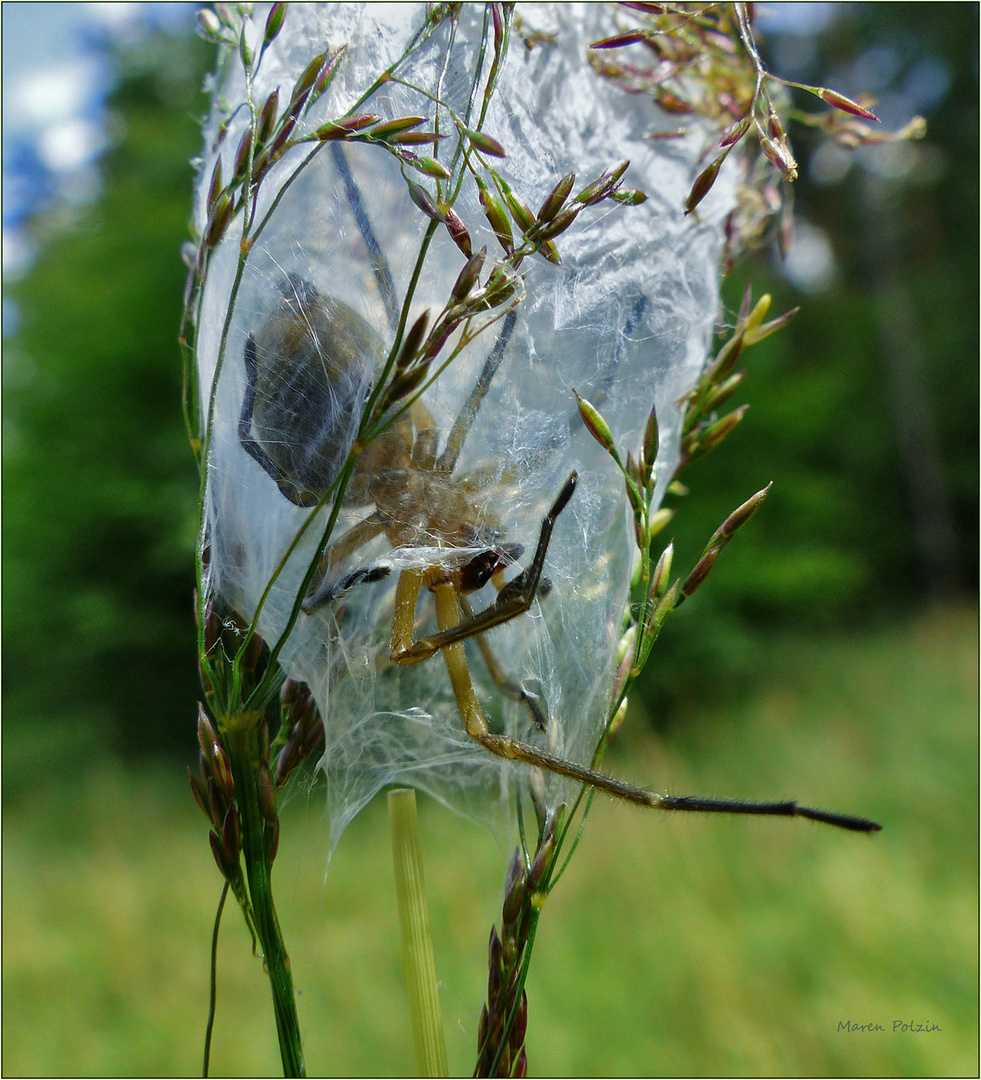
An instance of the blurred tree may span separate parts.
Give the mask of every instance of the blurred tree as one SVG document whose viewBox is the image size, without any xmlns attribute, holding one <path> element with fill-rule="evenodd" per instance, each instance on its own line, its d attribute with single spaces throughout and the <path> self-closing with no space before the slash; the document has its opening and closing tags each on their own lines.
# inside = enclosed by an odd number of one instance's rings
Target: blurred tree
<svg viewBox="0 0 981 1080">
<path fill-rule="evenodd" d="M 796 320 L 745 355 L 743 397 L 752 407 L 723 450 L 684 476 L 692 491 L 666 533 L 677 541 L 676 567 L 691 565 L 714 528 L 736 504 L 772 479 L 775 484 L 765 507 L 721 557 L 709 584 L 669 623 L 648 671 L 647 704 L 661 723 L 684 708 L 685 701 L 738 688 L 761 665 L 770 635 L 872 619 L 976 589 L 978 337 L 978 9 L 972 5 L 847 5 L 816 37 L 774 34 L 762 40 L 765 57 L 777 74 L 851 94 L 874 92 L 888 128 L 897 129 L 919 111 L 929 120 L 926 140 L 849 153 L 830 146 L 816 133 L 796 126 L 791 133 L 802 169 L 793 191 L 797 216 L 827 238 L 834 259 L 829 287 L 800 294 L 783 274 L 775 254 L 768 268 L 759 256 L 735 271 L 725 290 L 730 313 L 737 308 L 746 282 L 774 294 L 774 314 L 801 304 Z M 816 100 L 802 93 L 793 103 L 814 112 Z"/>
<path fill-rule="evenodd" d="M 181 418 L 179 352 L 175 341 L 185 273 L 178 254 L 190 220 L 191 157 L 200 150 L 200 128 L 193 115 L 207 107 L 199 88 L 213 55 L 201 41 L 157 32 L 117 53 L 118 87 L 108 101 L 121 134 L 102 160 L 103 190 L 96 201 L 78 210 L 52 209 L 32 222 L 38 256 L 26 277 L 8 289 L 18 308 L 18 328 L 4 355 L 3 594 L 4 687 L 7 750 L 5 759 L 25 781 L 33 770 L 73 762 L 81 750 L 151 748 L 194 741 L 196 669 L 191 600 L 197 481 Z"/>
</svg>

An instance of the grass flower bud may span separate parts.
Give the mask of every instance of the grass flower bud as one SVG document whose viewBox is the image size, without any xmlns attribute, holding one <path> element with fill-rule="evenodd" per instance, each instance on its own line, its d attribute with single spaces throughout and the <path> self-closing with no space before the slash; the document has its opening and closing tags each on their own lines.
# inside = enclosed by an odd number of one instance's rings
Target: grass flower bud
<svg viewBox="0 0 981 1080">
<path fill-rule="evenodd" d="M 209 841 L 216 864 L 223 877 L 230 880 L 238 874 L 238 862 L 229 862 L 228 857 L 220 836 L 212 830 L 209 834 Z"/>
<path fill-rule="evenodd" d="M 772 298 L 770 294 L 763 294 L 756 303 L 743 324 L 743 329 L 747 334 L 757 329 L 763 321 L 772 303 Z"/>
<path fill-rule="evenodd" d="M 188 775 L 193 797 L 200 810 L 211 821 L 211 817 L 207 803 L 207 786 L 198 774 L 188 767 Z"/>
<path fill-rule="evenodd" d="M 697 446 L 698 453 L 705 453 L 717 447 L 742 420 L 747 410 L 747 406 L 742 406 L 706 428 L 699 438 Z"/>
<path fill-rule="evenodd" d="M 220 44 L 222 40 L 221 35 L 222 25 L 215 13 L 207 9 L 198 10 L 196 17 L 198 30 L 202 37 Z"/>
<path fill-rule="evenodd" d="M 844 95 L 832 89 L 824 88 L 815 88 L 805 87 L 813 92 L 822 100 L 836 109 L 869 120 L 879 122 L 879 118 L 870 110 Z"/>
<path fill-rule="evenodd" d="M 209 210 L 213 208 L 217 199 L 223 188 L 221 157 L 217 157 L 215 161 L 212 177 L 207 198 L 207 205 Z"/>
<path fill-rule="evenodd" d="M 205 233 L 205 246 L 209 248 L 215 248 L 223 237 L 232 218 L 234 208 L 231 198 L 226 190 L 220 193 L 214 204 Z"/>
<path fill-rule="evenodd" d="M 731 513 L 713 537 L 710 544 L 722 539 L 728 541 L 756 512 L 765 500 L 772 486 L 772 481 L 763 489 L 757 492 Z"/>
<path fill-rule="evenodd" d="M 203 705 L 198 704 L 198 717 L 197 732 L 199 745 L 202 753 L 209 757 L 213 752 L 215 748 L 220 746 L 217 733 Z"/>
<path fill-rule="evenodd" d="M 659 445 L 659 432 L 656 413 L 656 407 L 652 407 L 644 429 L 641 458 L 641 468 L 644 479 L 644 487 L 649 486 L 651 479 L 654 475 Z"/>
<path fill-rule="evenodd" d="M 796 180 L 798 173 L 797 164 L 785 139 L 775 140 L 765 136 L 760 136 L 760 145 L 764 154 L 780 171 L 785 179 L 789 181 Z"/>
<path fill-rule="evenodd" d="M 569 196 L 575 183 L 575 173 L 569 173 L 558 182 L 543 202 L 536 217 L 540 223 L 551 222 L 562 208 Z"/>
<path fill-rule="evenodd" d="M 287 115 L 296 117 L 299 113 L 313 88 L 322 69 L 327 59 L 327 54 L 323 53 L 313 58 L 295 82 L 286 111 Z"/>
<path fill-rule="evenodd" d="M 487 219 L 499 242 L 506 253 L 513 251 L 514 243 L 512 229 L 503 205 L 498 198 L 481 178 L 475 177 L 479 192 L 480 201 Z"/>
<path fill-rule="evenodd" d="M 616 455 L 616 451 L 611 430 L 609 426 L 597 409 L 587 400 L 574 391 L 580 416 L 586 428 L 596 441 L 611 455 Z"/>
<path fill-rule="evenodd" d="M 263 816 L 268 823 L 275 823 L 277 819 L 275 792 L 272 776 L 268 764 L 259 770 L 259 786 L 260 806 Z"/>
<path fill-rule="evenodd" d="M 227 755 L 223 748 L 216 743 L 208 760 L 208 769 L 214 780 L 217 787 L 224 799 L 231 800 L 234 793 L 234 783 L 230 766 Z"/>
<path fill-rule="evenodd" d="M 317 128 L 313 134 L 314 138 L 321 141 L 327 141 L 346 138 L 355 133 L 378 122 L 381 118 L 378 114 L 360 114 L 338 121 L 329 123 Z"/>
<path fill-rule="evenodd" d="M 685 211 L 688 215 L 693 212 L 713 187 L 726 154 L 722 154 L 716 158 L 698 174 L 692 186 L 685 204 Z"/>
<path fill-rule="evenodd" d="M 418 356 L 424 340 L 429 321 L 429 311 L 427 310 L 415 321 L 405 336 L 396 364 L 396 369 L 400 371 L 405 370 Z"/>
<path fill-rule="evenodd" d="M 628 709 L 628 701 L 625 697 L 620 704 L 609 725 L 605 737 L 607 741 L 612 741 L 616 736 L 620 730 L 626 717 Z"/>
<path fill-rule="evenodd" d="M 512 923 L 518 919 L 526 900 L 527 880 L 523 870 L 512 882 L 507 892 L 502 911 L 502 916 L 505 924 Z"/>
<path fill-rule="evenodd" d="M 546 872 L 550 867 L 555 848 L 554 836 L 548 835 L 536 854 L 527 875 L 527 887 L 530 892 L 538 891 Z"/>
<path fill-rule="evenodd" d="M 563 209 L 540 230 L 540 235 L 549 239 L 553 239 L 570 228 L 577 218 L 581 208 L 577 205 Z"/>
<path fill-rule="evenodd" d="M 674 551 L 673 543 L 669 543 L 659 558 L 652 576 L 650 587 L 650 594 L 655 600 L 659 600 L 664 594 L 670 577 Z"/>
<path fill-rule="evenodd" d="M 235 805 L 229 805 L 222 827 L 220 840 L 224 859 L 224 864 L 228 867 L 233 867 L 237 865 L 241 850 L 242 837 L 240 820 Z"/>
<path fill-rule="evenodd" d="M 648 530 L 649 534 L 652 538 L 660 532 L 672 519 L 676 512 L 673 508 L 666 508 L 662 507 L 649 516 L 648 525 Z"/>
<path fill-rule="evenodd" d="M 275 764 L 274 780 L 276 789 L 281 789 L 286 783 L 293 770 L 301 759 L 301 750 L 302 736 L 298 728 L 289 737 L 277 756 Z"/>
<path fill-rule="evenodd" d="M 597 180 L 587 185 L 575 198 L 575 202 L 585 206 L 594 205 L 608 196 L 614 189 L 617 183 L 629 166 L 629 161 L 624 160 L 604 171 Z"/>
<path fill-rule="evenodd" d="M 406 180 L 409 196 L 414 204 L 428 217 L 437 222 L 442 222 L 444 215 L 438 209 L 427 191 L 422 186 L 411 181 Z"/>
<path fill-rule="evenodd" d="M 474 131 L 469 129 L 464 129 L 467 138 L 471 145 L 483 153 L 500 158 L 507 158 L 507 153 L 500 142 L 485 132 Z"/>
<path fill-rule="evenodd" d="M 281 30 L 287 7 L 287 4 L 283 2 L 276 2 L 271 5 L 266 21 L 263 36 L 263 47 L 268 46 L 274 40 Z"/>
<path fill-rule="evenodd" d="M 682 584 L 680 590 L 681 599 L 685 599 L 692 595 L 707 577 L 713 567 L 721 548 L 712 548 L 704 554 Z"/>
<path fill-rule="evenodd" d="M 445 212 L 444 223 L 451 238 L 458 248 L 469 258 L 473 255 L 471 236 L 459 215 L 450 207 Z M 454 290 L 453 295 L 458 299 L 463 297 Z M 461 272 L 461 278 L 466 269 Z"/>
<path fill-rule="evenodd" d="M 462 300 L 466 298 L 478 281 L 486 256 L 486 248 L 470 258 L 453 285 L 450 295 L 456 300 Z"/>
<path fill-rule="evenodd" d="M 410 130 L 426 122 L 426 118 L 422 116 L 409 116 L 377 124 L 369 133 L 371 138 L 381 141 L 385 141 L 391 136 Z"/>
</svg>

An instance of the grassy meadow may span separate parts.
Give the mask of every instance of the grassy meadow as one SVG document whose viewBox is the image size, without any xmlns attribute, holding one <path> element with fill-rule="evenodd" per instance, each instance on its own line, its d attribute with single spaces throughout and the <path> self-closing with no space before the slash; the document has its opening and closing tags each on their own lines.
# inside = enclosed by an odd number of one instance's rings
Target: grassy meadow
<svg viewBox="0 0 981 1080">
<path fill-rule="evenodd" d="M 824 641 L 804 640 L 774 646 L 753 697 L 693 716 L 667 740 L 645 735 L 638 717 L 607 760 L 610 770 L 665 791 L 788 798 L 877 818 L 885 831 L 870 838 L 798 821 L 650 814 L 598 797 L 576 856 L 545 907 L 529 984 L 528 1062 L 532 1075 L 971 1075 L 978 1071 L 978 655 L 976 614 L 946 611 L 900 625 Z M 210 932 L 220 885 L 201 819 L 178 765 L 137 771 L 109 762 L 87 773 L 9 789 L 3 825 L 3 1071 L 6 1076 L 199 1074 L 207 1003 Z M 296 979 L 310 1075 L 409 1075 L 413 1070 L 384 799 L 376 800 L 345 833 L 324 882 L 326 840 L 319 792 L 287 806 L 276 874 L 277 899 Z M 470 1074 L 486 975 L 486 942 L 499 907 L 510 844 L 420 798 L 424 855 L 451 1073 Z M 277 1075 L 280 1071 L 269 993 L 237 910 L 228 907 L 221 942 L 213 1075 Z M 896 1022 L 923 1025 L 924 1031 L 893 1029 Z"/>
</svg>

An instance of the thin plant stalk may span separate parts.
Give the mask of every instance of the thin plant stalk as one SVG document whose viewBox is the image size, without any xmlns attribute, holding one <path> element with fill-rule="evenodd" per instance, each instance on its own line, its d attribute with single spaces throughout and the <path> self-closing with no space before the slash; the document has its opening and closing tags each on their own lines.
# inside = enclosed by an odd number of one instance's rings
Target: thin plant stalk
<svg viewBox="0 0 981 1080">
<path fill-rule="evenodd" d="M 401 930 L 403 956 L 418 1075 L 428 1077 L 448 1076 L 446 1054 L 425 888 L 415 789 L 398 788 L 389 792 L 388 798 L 397 898 Z"/>
<path fill-rule="evenodd" d="M 284 1074 L 289 1077 L 306 1076 L 290 962 L 272 896 L 270 839 L 272 831 L 263 813 L 255 762 L 259 756 L 257 724 L 249 713 L 225 718 L 228 754 L 237 795 L 236 802 L 242 827 L 242 851 L 244 856 L 252 910 L 271 989 Z"/>
</svg>

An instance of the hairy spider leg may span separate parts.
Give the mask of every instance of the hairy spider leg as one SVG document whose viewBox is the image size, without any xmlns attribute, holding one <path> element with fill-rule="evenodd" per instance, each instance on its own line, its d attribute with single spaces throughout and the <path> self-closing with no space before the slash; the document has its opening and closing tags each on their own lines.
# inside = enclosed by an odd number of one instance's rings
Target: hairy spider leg
<svg viewBox="0 0 981 1080">
<path fill-rule="evenodd" d="M 385 532 L 386 526 L 383 516 L 376 512 L 353 526 L 322 554 L 317 572 L 302 606 L 308 614 L 328 603 L 338 595 L 359 584 L 379 581 L 388 575 L 389 570 L 382 568 L 359 568 L 338 581 L 330 581 L 330 567 L 339 565 L 359 548 Z M 435 458 L 435 448 L 438 430 L 431 412 L 421 401 L 415 401 L 410 410 L 417 433 L 411 456 L 412 465 L 420 469 L 431 469 Z"/>
<path fill-rule="evenodd" d="M 420 470 L 432 471 L 435 464 L 438 439 L 438 428 L 432 413 L 420 398 L 412 403 L 409 410 L 416 433 L 412 449 L 411 460 L 413 465 Z"/>
<path fill-rule="evenodd" d="M 458 585 L 450 579 L 432 584 L 439 632 L 417 642 L 412 641 L 415 611 L 426 574 L 422 569 L 404 570 L 397 583 L 391 642 L 391 659 L 395 664 L 410 665 L 422 662 L 442 651 L 465 730 L 476 741 L 497 756 L 526 763 L 606 791 L 613 795 L 649 806 L 660 805 L 661 797 L 508 737 L 491 733 L 477 700 L 464 651 L 463 641 L 528 611 L 534 599 L 555 521 L 568 502 L 575 488 L 578 474 L 573 472 L 542 523 L 538 547 L 529 568 L 502 589 L 496 602 L 487 609 L 468 618 L 464 618 Z"/>
<path fill-rule="evenodd" d="M 381 580 L 389 574 L 388 568 L 360 568 L 339 581 L 330 581 L 329 574 L 331 566 L 342 563 L 349 555 L 385 531 L 385 525 L 380 515 L 375 513 L 353 526 L 334 544 L 328 547 L 321 559 L 318 571 L 302 604 L 303 610 L 309 613 L 328 603 L 339 594 L 358 584 Z"/>
<path fill-rule="evenodd" d="M 467 734 L 492 753 L 505 759 L 519 761 L 569 778 L 579 783 L 596 788 L 616 797 L 648 807 L 669 811 L 694 811 L 801 817 L 853 831 L 870 833 L 881 830 L 881 826 L 867 819 L 800 806 L 796 801 L 766 802 L 747 802 L 723 799 L 663 796 L 629 784 L 608 775 L 556 756 L 510 737 L 491 733 L 476 698 L 466 661 L 462 642 L 458 640 L 443 646 L 444 657 Z M 447 582 L 435 586 L 437 621 L 443 631 L 450 631 L 461 618 L 458 594 L 454 585 Z"/>
<path fill-rule="evenodd" d="M 868 819 L 802 806 L 795 801 L 758 802 L 685 796 L 663 796 L 559 757 L 510 737 L 491 733 L 478 703 L 468 669 L 462 642 L 458 640 L 443 646 L 443 653 L 461 716 L 468 735 L 492 753 L 505 759 L 514 760 L 566 777 L 624 800 L 665 811 L 715 812 L 741 814 L 800 817 L 853 831 L 868 833 L 879 831 L 882 826 Z M 437 620 L 442 630 L 449 631 L 457 624 L 461 616 L 458 594 L 451 583 L 435 586 Z"/>
<path fill-rule="evenodd" d="M 342 148 L 338 142 L 331 142 L 331 147 L 334 163 L 342 180 L 347 198 L 360 233 L 368 251 L 372 268 L 386 311 L 390 327 L 393 332 L 397 329 L 399 318 L 399 309 L 394 282 L 387 260 L 376 237 L 368 215 L 363 203 L 360 190 L 351 172 L 350 166 Z"/>
<path fill-rule="evenodd" d="M 476 697 L 465 654 L 463 640 L 523 613 L 531 603 L 513 606 L 506 599 L 503 611 L 497 611 L 498 603 L 476 616 L 464 618 L 458 585 L 449 579 L 432 584 L 439 633 L 415 643 L 411 641 L 416 603 L 425 578 L 422 570 L 403 571 L 397 587 L 390 656 L 395 664 L 421 663 L 438 651 L 442 651 L 461 718 L 467 734 L 487 750 L 500 757 L 521 762 L 563 776 L 630 802 L 662 810 L 800 817 L 853 831 L 869 833 L 881 830 L 881 825 L 867 819 L 803 806 L 794 801 L 757 802 L 687 796 L 663 796 L 567 760 L 510 737 L 491 733 Z M 555 518 L 568 502 L 576 483 L 573 473 L 543 522 L 539 544 L 532 566 L 520 576 L 528 575 L 524 586 L 537 585 Z"/>
<path fill-rule="evenodd" d="M 393 622 L 392 659 L 397 664 L 412 664 L 422 662 L 448 646 L 474 636 L 510 620 L 529 610 L 537 594 L 548 546 L 557 516 L 567 504 L 576 486 L 578 474 L 574 471 L 563 486 L 555 502 L 542 521 L 540 537 L 533 561 L 525 570 L 502 588 L 493 604 L 469 618 L 462 618 L 457 604 L 457 618 L 445 626 L 440 626 L 439 632 L 415 642 L 411 641 L 411 628 L 415 607 L 415 600 L 409 615 L 409 634 L 396 636 Z M 419 585 L 415 587 L 416 598 L 423 580 L 420 571 Z M 397 592 L 395 608 L 398 612 L 399 597 Z"/>
<path fill-rule="evenodd" d="M 547 717 L 536 697 L 528 693 L 502 669 L 483 634 L 477 634 L 475 640 L 485 665 L 499 693 L 510 700 L 525 705 L 533 722 L 538 729 L 545 733 L 547 726 Z M 461 591 L 459 598 L 464 621 L 473 617 L 474 612 L 465 595 Z"/>
<path fill-rule="evenodd" d="M 436 464 L 436 472 L 440 475 L 450 475 L 454 470 L 461 450 L 483 400 L 502 361 L 513 332 L 517 317 L 515 310 L 510 312 L 505 316 L 500 332 L 493 348 L 485 361 L 483 368 L 467 399 L 456 418 L 448 436 L 443 452 Z"/>
</svg>

